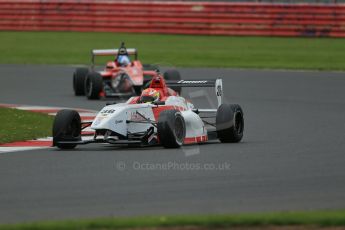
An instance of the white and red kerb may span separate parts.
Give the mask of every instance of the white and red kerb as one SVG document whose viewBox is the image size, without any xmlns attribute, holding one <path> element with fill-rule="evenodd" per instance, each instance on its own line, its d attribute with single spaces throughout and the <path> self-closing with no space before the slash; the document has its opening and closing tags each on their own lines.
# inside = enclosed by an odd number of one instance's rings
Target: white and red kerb
<svg viewBox="0 0 345 230">
<path fill-rule="evenodd" d="M 52 137 L 47 137 L 45 138 L 40 138 L 35 140 L 31 140 L 21 141 L 3 144 L 0 144 L 0 153 L 21 151 L 28 150 L 33 150 L 37 149 L 48 148 L 52 146 Z M 59 107 L 35 106 L 22 105 L 8 104 L 0 104 L 0 107 L 11 108 L 33 112 L 48 114 L 48 115 L 55 116 L 58 111 L 63 109 L 67 109 L 69 108 Z M 79 112 L 82 121 L 92 121 L 95 117 L 97 115 L 97 111 L 84 109 L 73 109 Z M 82 133 L 83 136 L 94 136 L 94 131 L 89 128 L 85 128 Z"/>
</svg>

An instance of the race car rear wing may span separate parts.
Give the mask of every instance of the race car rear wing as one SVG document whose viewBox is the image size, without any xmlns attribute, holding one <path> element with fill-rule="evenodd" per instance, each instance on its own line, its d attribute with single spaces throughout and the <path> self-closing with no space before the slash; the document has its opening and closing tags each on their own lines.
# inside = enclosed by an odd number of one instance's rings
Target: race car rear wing
<svg viewBox="0 0 345 230">
<path fill-rule="evenodd" d="M 218 78 L 219 79 L 203 80 L 166 80 L 166 82 L 167 86 L 172 87 L 214 87 L 217 98 L 218 103 L 218 107 L 222 104 L 223 98 L 222 79 Z M 208 112 L 209 111 L 207 110 L 205 108 L 205 112 Z M 213 111 L 212 108 L 209 112 Z"/>
<path fill-rule="evenodd" d="M 91 58 L 92 66 L 94 66 L 95 58 L 97 56 L 114 56 L 114 57 L 118 54 L 119 50 L 120 49 L 96 49 L 94 50 L 91 51 L 92 60 Z M 138 53 L 136 49 L 134 48 L 128 48 L 127 51 L 128 55 L 134 55 L 135 60 L 139 59 L 138 58 Z"/>
</svg>

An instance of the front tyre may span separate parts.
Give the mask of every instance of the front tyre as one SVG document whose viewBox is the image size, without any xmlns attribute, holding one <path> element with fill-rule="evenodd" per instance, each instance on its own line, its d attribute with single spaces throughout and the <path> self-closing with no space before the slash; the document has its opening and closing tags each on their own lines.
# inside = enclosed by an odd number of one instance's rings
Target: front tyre
<svg viewBox="0 0 345 230">
<path fill-rule="evenodd" d="M 85 80 L 85 92 L 88 99 L 99 99 L 100 97 L 100 93 L 102 92 L 103 88 L 103 81 L 102 77 L 99 73 L 95 72 L 88 74 Z"/>
<path fill-rule="evenodd" d="M 234 104 L 223 104 L 217 109 L 216 120 L 216 127 L 217 135 L 220 141 L 224 143 L 231 143 L 240 142 L 243 136 L 244 126 L 244 120 L 242 108 L 241 109 L 240 105 Z"/>
<path fill-rule="evenodd" d="M 73 76 L 73 86 L 74 92 L 76 96 L 81 96 L 85 95 L 85 89 L 84 85 L 85 83 L 85 79 L 89 71 L 87 68 L 77 68 L 74 73 Z"/>
<path fill-rule="evenodd" d="M 186 132 L 185 122 L 181 112 L 180 112 L 176 110 L 167 110 L 161 112 L 158 120 L 157 129 L 158 137 L 160 141 L 161 144 L 166 148 L 178 148 L 182 146 L 183 145 Z"/>
<path fill-rule="evenodd" d="M 79 113 L 73 110 L 69 110 L 65 109 L 67 110 L 60 110 L 56 115 L 54 120 L 52 133 L 53 137 L 53 146 L 56 146 L 61 149 L 72 149 L 76 147 L 76 144 L 63 144 L 58 142 L 63 141 L 80 141 L 81 139 L 81 119 Z"/>
</svg>

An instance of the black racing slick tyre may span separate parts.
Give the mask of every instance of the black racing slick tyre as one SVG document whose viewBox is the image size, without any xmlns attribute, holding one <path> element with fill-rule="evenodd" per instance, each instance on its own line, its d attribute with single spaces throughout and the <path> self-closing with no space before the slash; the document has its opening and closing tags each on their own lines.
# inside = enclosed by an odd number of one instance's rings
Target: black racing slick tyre
<svg viewBox="0 0 345 230">
<path fill-rule="evenodd" d="M 166 148 L 178 148 L 182 146 L 184 142 L 184 140 L 186 133 L 185 121 L 182 115 L 179 111 L 175 110 L 167 110 L 161 112 L 158 120 L 157 129 L 158 137 L 160 141 L 161 144 Z"/>
<path fill-rule="evenodd" d="M 242 109 L 239 105 L 235 104 L 223 104 L 217 109 L 216 120 L 216 129 L 218 138 L 221 142 L 226 143 L 233 143 L 240 142 L 243 136 L 244 126 L 244 118 Z"/>
<path fill-rule="evenodd" d="M 81 96 L 85 95 L 85 88 L 84 83 L 85 85 L 85 79 L 89 71 L 87 68 L 77 68 L 74 73 L 73 76 L 73 86 L 74 92 L 76 96 Z"/>
<path fill-rule="evenodd" d="M 103 81 L 102 76 L 98 73 L 94 72 L 88 74 L 85 80 L 85 92 L 88 99 L 98 99 L 100 98 L 100 94 L 103 89 Z"/>
<path fill-rule="evenodd" d="M 167 70 L 164 74 L 164 79 L 167 80 L 172 80 L 177 81 L 181 80 L 181 76 L 179 72 L 180 71 L 174 70 Z M 171 89 L 172 89 L 180 95 L 181 95 L 181 91 L 182 91 L 181 87 L 175 86 L 177 87 L 171 87 Z"/>
<path fill-rule="evenodd" d="M 58 142 L 65 141 L 80 141 L 81 139 L 81 120 L 80 116 L 78 112 L 73 110 L 69 110 L 65 109 L 67 110 L 60 110 L 56 115 L 54 120 L 52 133 L 53 137 L 53 146 L 56 146 L 61 149 L 72 149 L 76 147 L 76 144 L 64 143 L 60 143 Z"/>
</svg>

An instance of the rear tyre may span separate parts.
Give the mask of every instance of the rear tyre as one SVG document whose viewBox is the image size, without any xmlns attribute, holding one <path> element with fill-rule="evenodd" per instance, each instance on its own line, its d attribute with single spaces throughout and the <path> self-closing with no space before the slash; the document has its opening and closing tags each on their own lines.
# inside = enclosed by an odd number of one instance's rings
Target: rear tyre
<svg viewBox="0 0 345 230">
<path fill-rule="evenodd" d="M 89 70 L 86 68 L 77 68 L 74 73 L 73 76 L 73 86 L 74 92 L 76 96 L 81 96 L 85 95 L 85 89 L 84 85 L 85 83 L 85 79 L 87 75 Z"/>
<path fill-rule="evenodd" d="M 103 89 L 103 81 L 102 76 L 98 73 L 94 72 L 88 74 L 85 80 L 85 92 L 88 99 L 98 99 L 100 98 L 100 94 Z"/>
<path fill-rule="evenodd" d="M 178 148 L 182 146 L 184 142 L 184 140 L 186 133 L 185 121 L 182 115 L 179 111 L 175 110 L 167 110 L 162 112 L 161 111 L 158 121 L 157 127 L 158 137 L 160 141 L 161 144 L 166 148 Z"/>
<path fill-rule="evenodd" d="M 238 105 L 236 104 L 230 105 L 232 104 L 223 104 L 218 108 L 216 116 L 216 125 L 217 135 L 219 140 L 224 143 L 233 143 L 241 141 L 242 137 L 243 137 L 244 125 L 244 120 L 242 108 Z"/>
<path fill-rule="evenodd" d="M 181 80 L 181 76 L 179 72 L 176 70 L 167 70 L 164 74 L 164 79 L 167 80 L 172 80 L 177 81 Z M 170 87 L 175 91 L 180 95 L 181 95 L 181 91 L 182 91 L 181 87 L 177 87 L 179 86 L 175 87 Z"/>
<path fill-rule="evenodd" d="M 56 115 L 54 120 L 52 133 L 53 137 L 53 146 L 56 146 L 61 149 L 72 149 L 76 147 L 76 144 L 62 144 L 57 142 L 64 141 L 80 141 L 81 139 L 81 121 L 79 113 L 73 110 L 60 110 Z"/>
</svg>

